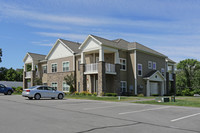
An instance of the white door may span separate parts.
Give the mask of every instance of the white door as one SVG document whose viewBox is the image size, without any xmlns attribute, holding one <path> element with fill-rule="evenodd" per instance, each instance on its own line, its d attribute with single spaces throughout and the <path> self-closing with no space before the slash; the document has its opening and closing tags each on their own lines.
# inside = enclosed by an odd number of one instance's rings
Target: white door
<svg viewBox="0 0 200 133">
<path fill-rule="evenodd" d="M 150 85 L 151 95 L 155 94 L 159 94 L 158 91 L 158 83 L 150 83 Z"/>
</svg>

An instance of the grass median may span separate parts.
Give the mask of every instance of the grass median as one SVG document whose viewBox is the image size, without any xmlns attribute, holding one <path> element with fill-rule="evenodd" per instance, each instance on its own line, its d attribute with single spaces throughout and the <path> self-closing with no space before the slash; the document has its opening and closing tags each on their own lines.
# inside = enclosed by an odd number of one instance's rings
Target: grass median
<svg viewBox="0 0 200 133">
<path fill-rule="evenodd" d="M 66 95 L 66 98 L 73 99 L 80 99 L 93 100 L 108 101 L 118 102 L 123 101 L 129 101 L 142 99 L 139 97 L 129 97 L 121 96 L 119 101 L 118 99 L 118 95 L 117 97 L 107 96 L 98 97 L 96 96 L 87 96 L 73 95 Z"/>
<path fill-rule="evenodd" d="M 176 102 L 156 102 L 155 100 L 145 101 L 136 101 L 132 103 L 150 104 L 165 105 L 180 106 L 196 107 L 200 107 L 200 97 L 176 97 Z"/>
</svg>

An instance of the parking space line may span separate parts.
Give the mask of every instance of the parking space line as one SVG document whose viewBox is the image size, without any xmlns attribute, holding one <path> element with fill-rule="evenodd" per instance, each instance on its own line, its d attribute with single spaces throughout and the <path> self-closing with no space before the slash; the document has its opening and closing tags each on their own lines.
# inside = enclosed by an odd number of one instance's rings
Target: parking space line
<svg viewBox="0 0 200 133">
<path fill-rule="evenodd" d="M 143 112 L 147 111 L 158 110 L 163 109 L 170 108 L 172 107 L 166 106 L 164 107 L 154 108 L 141 110 L 133 111 L 129 112 L 117 113 L 120 115 L 128 114 L 135 113 Z"/>
<path fill-rule="evenodd" d="M 130 104 L 126 104 L 125 105 L 121 105 L 109 106 L 100 107 L 90 108 L 85 108 L 82 110 L 88 110 L 101 109 L 108 108 L 117 107 L 126 106 L 130 106 Z M 132 105 L 137 105 L 135 104 L 131 104 Z"/>
<path fill-rule="evenodd" d="M 199 115 L 200 115 L 200 113 L 195 113 L 197 114 L 194 114 L 182 117 L 175 119 L 171 120 L 171 122 L 179 121 L 180 120 L 192 117 Z"/>
</svg>

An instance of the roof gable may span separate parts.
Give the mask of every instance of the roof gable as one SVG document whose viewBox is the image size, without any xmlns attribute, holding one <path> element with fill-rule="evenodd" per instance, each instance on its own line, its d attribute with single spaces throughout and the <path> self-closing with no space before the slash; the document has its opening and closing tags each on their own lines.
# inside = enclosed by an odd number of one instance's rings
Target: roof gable
<svg viewBox="0 0 200 133">
<path fill-rule="evenodd" d="M 151 81 L 164 81 L 165 79 L 165 78 L 158 70 L 156 71 L 157 70 L 153 71 L 147 74 L 144 79 L 147 79 Z"/>
<path fill-rule="evenodd" d="M 28 52 L 23 60 L 23 62 L 28 63 L 32 63 L 34 61 L 39 61 L 44 60 L 46 55 L 37 54 Z"/>
<path fill-rule="evenodd" d="M 83 51 L 87 51 L 99 49 L 102 44 L 100 41 L 93 37 L 94 36 L 89 35 L 86 39 L 81 45 L 79 48 L 80 49 Z"/>
<path fill-rule="evenodd" d="M 50 51 L 46 57 L 46 59 L 51 60 L 61 58 L 72 56 L 73 56 L 74 52 L 75 51 L 73 51 L 68 47 L 61 41 L 59 40 L 61 39 L 58 39 Z"/>
</svg>

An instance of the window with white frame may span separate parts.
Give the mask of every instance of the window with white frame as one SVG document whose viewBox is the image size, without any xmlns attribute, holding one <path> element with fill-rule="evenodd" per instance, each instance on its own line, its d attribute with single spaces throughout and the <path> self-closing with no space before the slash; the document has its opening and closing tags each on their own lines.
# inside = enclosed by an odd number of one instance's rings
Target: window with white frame
<svg viewBox="0 0 200 133">
<path fill-rule="evenodd" d="M 56 90 L 57 90 L 57 83 L 55 82 L 54 81 L 51 85 L 52 88 Z"/>
<path fill-rule="evenodd" d="M 148 68 L 151 69 L 152 69 L 152 61 L 148 61 Z"/>
<path fill-rule="evenodd" d="M 124 70 L 125 72 L 126 68 L 126 59 L 122 58 L 120 58 L 120 70 Z"/>
<path fill-rule="evenodd" d="M 69 62 L 63 62 L 63 72 L 65 72 L 69 71 Z"/>
<path fill-rule="evenodd" d="M 67 81 L 63 81 L 63 92 L 69 92 L 70 90 L 70 86 L 65 82 Z"/>
<path fill-rule="evenodd" d="M 138 64 L 138 76 L 142 76 L 142 64 Z"/>
<path fill-rule="evenodd" d="M 153 70 L 156 70 L 156 62 L 153 62 Z"/>
<path fill-rule="evenodd" d="M 120 84 L 120 92 L 127 92 L 127 82 L 125 81 L 121 81 Z"/>
<path fill-rule="evenodd" d="M 52 72 L 57 72 L 57 64 L 52 64 Z"/>
<path fill-rule="evenodd" d="M 47 65 L 43 65 L 45 66 L 42 66 L 43 73 L 47 73 Z"/>
<path fill-rule="evenodd" d="M 165 73 L 165 69 L 163 68 L 161 68 L 161 73 L 164 77 Z"/>
</svg>

